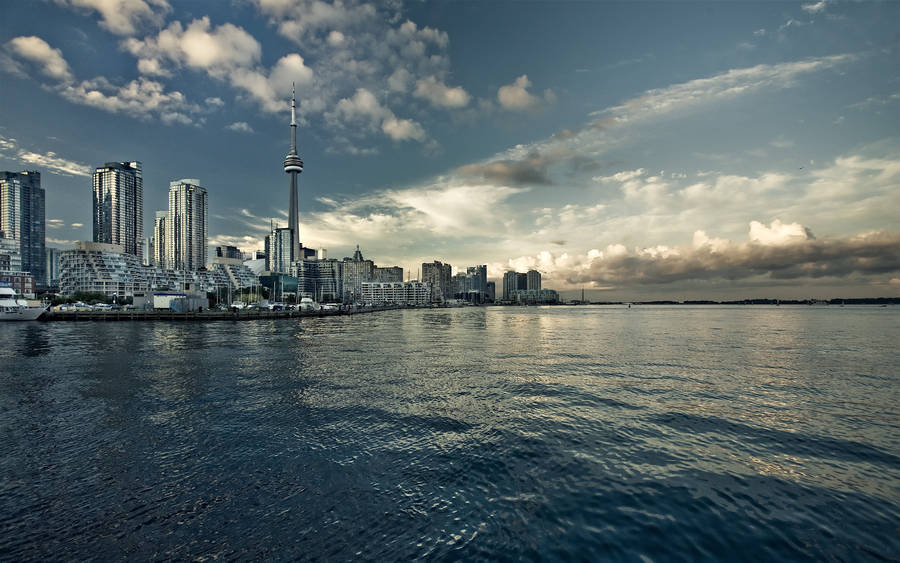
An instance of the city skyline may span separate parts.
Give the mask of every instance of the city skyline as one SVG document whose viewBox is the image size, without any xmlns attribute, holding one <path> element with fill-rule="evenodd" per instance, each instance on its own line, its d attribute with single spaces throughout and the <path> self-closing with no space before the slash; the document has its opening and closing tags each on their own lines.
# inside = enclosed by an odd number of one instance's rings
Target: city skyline
<svg viewBox="0 0 900 563">
<path fill-rule="evenodd" d="M 900 10 L 893 4 L 802 3 L 769 5 L 630 6 L 577 4 L 421 5 L 392 9 L 360 3 L 333 6 L 327 17 L 312 18 L 314 2 L 281 8 L 263 1 L 237 5 L 233 14 L 213 5 L 191 14 L 196 5 L 136 2 L 142 9 L 111 14 L 95 3 L 12 6 L 0 32 L 0 66 L 8 80 L 0 115 L 0 169 L 41 171 L 47 196 L 48 246 L 68 247 L 75 240 L 89 240 L 84 200 L 92 169 L 109 160 L 133 158 L 143 162 L 145 209 L 162 209 L 163 181 L 198 176 L 215 189 L 208 243 L 258 250 L 272 220 L 291 223 L 291 208 L 273 168 L 282 148 L 286 107 L 291 107 L 292 137 L 300 125 L 308 162 L 299 212 L 305 245 L 348 256 L 357 243 L 384 264 L 397 264 L 412 273 L 421 263 L 486 264 L 492 280 L 509 270 L 540 270 L 546 286 L 602 298 L 893 296 L 900 292 L 896 209 L 900 207 L 900 141 L 892 124 L 900 119 L 897 40 L 889 31 Z M 298 83 L 299 121 L 289 103 L 291 81 Z M 705 33 L 692 37 L 693 20 L 702 20 Z M 490 49 L 497 62 L 482 60 L 479 50 Z M 569 41 L 552 44 L 566 28 Z M 530 20 L 554 23 L 537 30 Z M 506 29 L 491 25 L 509 18 Z"/>
</svg>

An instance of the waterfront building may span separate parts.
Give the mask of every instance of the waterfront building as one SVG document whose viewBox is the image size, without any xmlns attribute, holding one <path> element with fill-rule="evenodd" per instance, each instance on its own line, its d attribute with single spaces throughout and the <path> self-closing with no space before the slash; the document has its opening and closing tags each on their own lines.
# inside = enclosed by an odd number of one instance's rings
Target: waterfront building
<svg viewBox="0 0 900 563">
<path fill-rule="evenodd" d="M 243 261 L 237 258 L 231 258 L 217 257 L 212 260 L 209 271 L 215 274 L 221 272 L 232 290 L 237 291 L 259 285 L 259 281 L 257 276 L 251 268 L 246 265 Z"/>
<path fill-rule="evenodd" d="M 96 168 L 93 174 L 93 242 L 122 246 L 125 253 L 140 257 L 140 245 L 143 238 L 142 185 L 142 169 L 140 161 L 130 162 L 108 162 L 104 166 Z"/>
<path fill-rule="evenodd" d="M 182 179 L 170 182 L 167 234 L 166 266 L 170 268 L 195 271 L 206 266 L 207 256 L 207 192 L 197 179 Z"/>
<path fill-rule="evenodd" d="M 526 290 L 541 291 L 541 274 L 536 270 L 527 270 L 526 277 Z"/>
<path fill-rule="evenodd" d="M 291 143 L 290 150 L 284 161 L 284 171 L 290 175 L 289 210 L 288 221 L 288 228 L 292 234 L 288 262 L 305 258 L 305 256 L 301 257 L 301 249 L 299 227 L 299 209 L 298 176 L 303 170 L 304 164 L 297 151 L 297 126 L 295 114 L 295 93 L 292 85 L 291 114 Z"/>
<path fill-rule="evenodd" d="M 149 281 L 137 255 L 125 252 L 123 245 L 78 241 L 73 249 L 60 251 L 60 293 L 64 295 L 72 295 L 77 292 L 95 292 L 110 296 L 133 296 L 135 292 L 144 293 L 150 289 Z"/>
<path fill-rule="evenodd" d="M 133 296 L 155 290 L 191 290 L 212 293 L 230 289 L 235 291 L 259 284 L 256 275 L 239 260 L 224 264 L 213 264 L 211 268 L 194 271 L 142 265 L 137 256 L 125 252 L 121 245 L 78 241 L 74 249 L 60 251 L 60 294 L 71 295 L 77 292 L 97 292 L 110 296 Z"/>
<path fill-rule="evenodd" d="M 47 286 L 53 288 L 58 288 L 59 284 L 60 260 L 60 249 L 49 247 L 45 247 L 45 270 L 47 278 Z"/>
<path fill-rule="evenodd" d="M 384 282 L 403 282 L 403 268 L 398 266 L 384 267 L 379 267 L 375 266 L 372 271 L 371 281 Z"/>
<path fill-rule="evenodd" d="M 25 296 L 27 298 L 33 298 L 35 294 L 35 282 L 34 278 L 29 272 L 13 271 L 0 271 L 0 283 L 6 283 L 18 294 Z"/>
<path fill-rule="evenodd" d="M 432 292 L 430 284 L 419 281 L 410 281 L 408 282 L 362 282 L 362 302 L 369 304 L 381 304 L 386 303 L 412 305 L 422 305 L 432 303 Z"/>
<path fill-rule="evenodd" d="M 243 258 L 243 253 L 237 247 L 233 246 L 217 246 L 215 250 L 216 258 L 222 258 L 242 260 Z"/>
<path fill-rule="evenodd" d="M 486 283 L 485 302 L 494 302 L 496 299 L 496 284 L 493 280 Z"/>
<path fill-rule="evenodd" d="M 511 270 L 506 272 L 505 271 L 502 281 L 502 298 L 505 302 L 511 300 L 512 292 L 518 289 L 517 284 L 517 273 Z"/>
<path fill-rule="evenodd" d="M 22 271 L 31 273 L 37 286 L 44 287 L 47 283 L 45 260 L 45 192 L 41 185 L 40 173 L 35 171 L 12 172 L 2 171 L 0 175 L 0 237 L 18 241 Z"/>
<path fill-rule="evenodd" d="M 451 278 L 451 290 L 448 297 L 460 298 L 467 293 L 471 288 L 471 277 L 466 273 L 459 272 Z"/>
<path fill-rule="evenodd" d="M 23 271 L 22 264 L 22 259 L 20 241 L 13 238 L 0 237 L 0 271 L 7 272 L 13 271 L 18 272 Z"/>
<path fill-rule="evenodd" d="M 476 291 L 482 293 L 486 292 L 487 282 L 487 265 L 479 265 L 475 266 L 467 267 L 467 275 L 471 277 L 471 281 L 469 289 L 471 291 Z"/>
<path fill-rule="evenodd" d="M 266 264 L 266 270 L 274 273 L 289 274 L 291 270 L 291 266 L 293 262 L 292 249 L 294 246 L 294 231 L 287 227 L 277 227 L 273 226 L 270 234 L 266 236 L 265 240 Z"/>
<path fill-rule="evenodd" d="M 527 289 L 527 273 L 516 273 L 517 284 L 516 285 L 517 290 L 523 290 Z"/>
<path fill-rule="evenodd" d="M 288 274 L 272 273 L 268 273 L 259 277 L 260 284 L 269 289 L 270 300 L 277 302 L 294 303 L 300 300 L 297 296 L 299 282 L 298 278 Z"/>
<path fill-rule="evenodd" d="M 559 299 L 558 294 L 555 290 L 544 289 L 538 290 L 533 290 L 525 289 L 523 290 L 516 290 L 511 293 L 510 300 L 519 304 L 553 304 L 558 303 Z"/>
<path fill-rule="evenodd" d="M 432 298 L 437 302 L 451 298 L 453 294 L 451 265 L 442 263 L 439 260 L 434 262 L 422 264 L 421 281 L 429 284 L 432 289 Z"/>
<path fill-rule="evenodd" d="M 345 302 L 351 303 L 359 300 L 362 296 L 361 285 L 364 282 L 372 281 L 375 267 L 373 261 L 364 259 L 358 244 L 352 258 L 344 257 L 342 265 L 342 289 Z"/>
<path fill-rule="evenodd" d="M 169 267 L 167 260 L 167 244 L 169 223 L 167 211 L 157 211 L 155 215 L 153 238 L 154 244 L 153 252 L 154 264 L 161 268 L 165 268 Z"/>
<path fill-rule="evenodd" d="M 333 259 L 327 259 L 315 260 L 311 259 L 294 262 L 291 275 L 298 280 L 297 291 L 298 299 L 306 297 L 318 302 L 340 302 L 343 298 L 343 279 L 342 272 L 343 262 Z"/>
<path fill-rule="evenodd" d="M 148 266 L 153 265 L 154 261 L 154 237 L 145 237 L 142 241 L 141 249 L 142 249 L 141 261 L 144 266 Z"/>
</svg>

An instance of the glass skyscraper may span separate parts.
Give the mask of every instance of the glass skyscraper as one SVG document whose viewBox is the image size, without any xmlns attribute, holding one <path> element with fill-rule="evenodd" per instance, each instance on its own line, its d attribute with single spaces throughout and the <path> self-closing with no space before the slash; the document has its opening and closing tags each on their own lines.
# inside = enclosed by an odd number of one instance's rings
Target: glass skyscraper
<svg viewBox="0 0 900 563">
<path fill-rule="evenodd" d="M 169 199 L 169 209 L 166 221 L 167 268 L 195 271 L 206 266 L 207 256 L 207 214 L 208 206 L 206 189 L 200 186 L 198 179 L 183 179 L 170 182 Z"/>
<path fill-rule="evenodd" d="M 45 192 L 41 185 L 40 173 L 35 171 L 13 172 L 2 171 L 0 175 L 0 238 L 6 238 L 18 241 L 21 258 L 21 270 L 32 274 L 37 286 L 47 286 L 45 254 Z"/>
<path fill-rule="evenodd" d="M 93 242 L 120 245 L 126 253 L 142 257 L 141 244 L 143 237 L 143 220 L 142 173 L 141 162 L 108 162 L 104 166 L 96 168 L 93 177 Z"/>
</svg>

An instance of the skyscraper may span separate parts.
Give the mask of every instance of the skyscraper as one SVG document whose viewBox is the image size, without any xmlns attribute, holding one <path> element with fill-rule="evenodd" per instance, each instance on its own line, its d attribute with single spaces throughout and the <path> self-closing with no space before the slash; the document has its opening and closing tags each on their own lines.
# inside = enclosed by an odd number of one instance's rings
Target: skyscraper
<svg viewBox="0 0 900 563">
<path fill-rule="evenodd" d="M 102 167 L 96 168 L 93 177 L 93 242 L 121 245 L 126 253 L 141 256 L 140 246 L 143 237 L 142 188 L 142 168 L 140 162 L 108 162 Z"/>
<path fill-rule="evenodd" d="M 431 284 L 433 298 L 438 301 L 442 299 L 449 299 L 453 296 L 452 292 L 451 275 L 451 265 L 442 263 L 438 260 L 431 263 L 423 263 L 421 273 L 421 281 Z"/>
<path fill-rule="evenodd" d="M 153 236 L 154 243 L 153 256 L 156 265 L 163 269 L 169 268 L 166 256 L 167 250 L 168 228 L 168 211 L 157 211 L 155 217 Z"/>
<path fill-rule="evenodd" d="M 45 191 L 41 188 L 40 173 L 35 171 L 13 172 L 0 172 L 0 238 L 6 238 L 18 241 L 21 258 L 21 269 L 32 274 L 37 285 L 42 286 L 47 285 L 45 254 Z"/>
<path fill-rule="evenodd" d="M 541 274 L 536 270 L 528 270 L 526 274 L 526 289 L 540 291 L 541 289 Z"/>
<path fill-rule="evenodd" d="M 205 267 L 207 258 L 207 190 L 199 185 L 199 179 L 182 179 L 170 182 L 168 220 L 166 241 L 167 247 L 167 263 L 169 268 L 192 271 Z"/>
<path fill-rule="evenodd" d="M 271 233 L 265 237 L 266 251 L 266 270 L 273 273 L 286 274 L 290 273 L 293 260 L 291 258 L 291 250 L 293 247 L 293 231 L 288 227 L 280 228 L 273 225 Z"/>
<path fill-rule="evenodd" d="M 288 226 L 292 233 L 291 253 L 290 260 L 301 260 L 299 233 L 299 202 L 297 177 L 303 170 L 303 162 L 297 152 L 295 106 L 295 92 L 292 84 L 291 115 L 291 145 L 290 150 L 284 161 L 284 172 L 290 174 L 290 194 Z"/>
</svg>

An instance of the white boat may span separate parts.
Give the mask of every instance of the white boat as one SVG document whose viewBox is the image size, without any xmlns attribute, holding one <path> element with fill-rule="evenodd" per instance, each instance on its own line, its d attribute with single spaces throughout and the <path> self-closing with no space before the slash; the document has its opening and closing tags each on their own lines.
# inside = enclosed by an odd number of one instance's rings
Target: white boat
<svg viewBox="0 0 900 563">
<path fill-rule="evenodd" d="M 30 305 L 26 300 L 17 300 L 15 297 L 15 291 L 8 285 L 10 284 L 0 284 L 0 321 L 16 321 L 35 320 L 49 308 L 45 305 Z"/>
<path fill-rule="evenodd" d="M 321 308 L 318 303 L 317 303 L 310 298 L 305 297 L 300 300 L 299 306 L 300 311 L 319 311 Z"/>
</svg>

